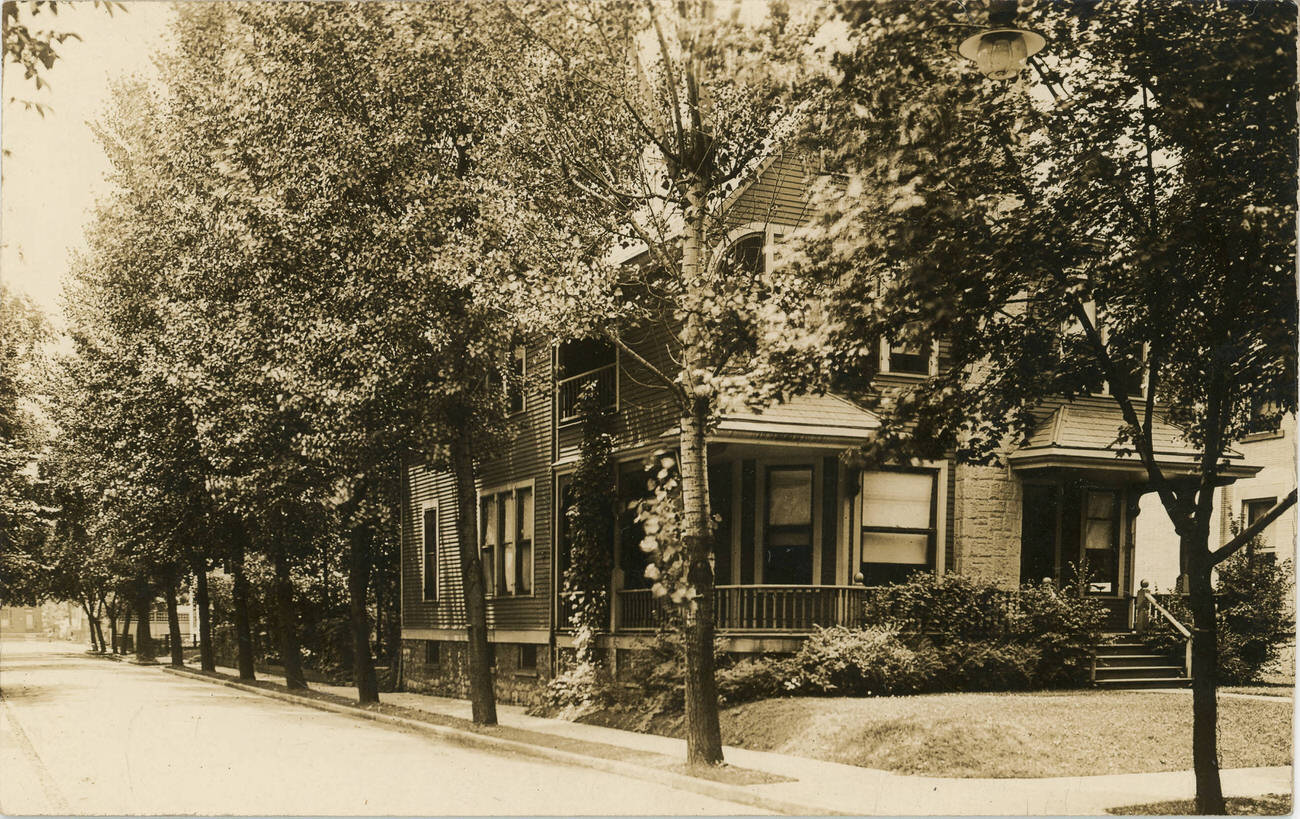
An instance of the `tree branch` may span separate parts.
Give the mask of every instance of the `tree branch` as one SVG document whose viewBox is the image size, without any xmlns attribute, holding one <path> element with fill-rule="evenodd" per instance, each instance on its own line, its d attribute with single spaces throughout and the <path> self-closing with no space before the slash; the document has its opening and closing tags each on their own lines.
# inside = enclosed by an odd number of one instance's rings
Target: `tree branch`
<svg viewBox="0 0 1300 819">
<path fill-rule="evenodd" d="M 1290 493 L 1267 512 L 1225 544 L 1210 553 L 1210 566 L 1218 565 L 1253 539 L 1297 502 L 1297 489 L 1292 489 Z"/>
</svg>

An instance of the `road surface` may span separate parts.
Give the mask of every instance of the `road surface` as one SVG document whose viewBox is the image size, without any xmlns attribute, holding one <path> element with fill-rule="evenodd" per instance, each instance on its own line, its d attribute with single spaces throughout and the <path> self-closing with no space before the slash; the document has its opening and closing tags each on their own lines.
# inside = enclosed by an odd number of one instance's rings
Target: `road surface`
<svg viewBox="0 0 1300 819">
<path fill-rule="evenodd" d="M 89 657 L 75 644 L 5 641 L 0 646 L 0 809 L 3 813 L 388 815 L 437 814 L 739 814 L 752 809 L 691 793 L 600 772 L 462 747 L 419 733 L 276 701 L 146 668 Z"/>
</svg>

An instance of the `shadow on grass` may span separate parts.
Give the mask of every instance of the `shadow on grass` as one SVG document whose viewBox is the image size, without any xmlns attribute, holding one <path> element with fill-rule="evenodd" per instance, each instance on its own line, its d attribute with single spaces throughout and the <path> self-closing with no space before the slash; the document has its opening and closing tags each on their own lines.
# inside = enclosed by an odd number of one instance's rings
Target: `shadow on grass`
<svg viewBox="0 0 1300 819">
<path fill-rule="evenodd" d="M 1227 797 L 1226 802 L 1228 815 L 1285 816 L 1292 812 L 1292 799 L 1290 795 L 1278 794 L 1271 794 L 1260 797 Z M 1194 799 L 1174 800 L 1121 807 L 1109 809 L 1107 813 L 1113 815 L 1184 816 L 1197 815 Z"/>
</svg>

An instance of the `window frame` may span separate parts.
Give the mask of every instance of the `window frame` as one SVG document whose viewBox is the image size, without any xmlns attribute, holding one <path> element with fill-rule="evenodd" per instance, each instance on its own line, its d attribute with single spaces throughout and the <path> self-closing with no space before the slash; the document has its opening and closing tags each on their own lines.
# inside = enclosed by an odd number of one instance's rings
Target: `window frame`
<svg viewBox="0 0 1300 819">
<path fill-rule="evenodd" d="M 889 337 L 882 337 L 879 342 L 879 373 L 908 378 L 923 379 L 938 375 L 939 344 L 936 338 L 929 341 L 930 351 L 927 366 L 927 372 L 923 373 L 905 370 L 897 370 L 892 368 L 893 342 Z"/>
<path fill-rule="evenodd" d="M 520 343 L 511 346 L 506 364 L 508 375 L 505 386 L 507 417 L 514 417 L 527 412 L 528 406 L 528 392 L 526 388 L 526 384 L 528 369 L 528 348 L 526 344 Z M 513 407 L 513 401 L 517 395 L 518 401 L 518 408 Z M 515 361 L 519 362 L 518 374 L 515 371 Z"/>
<path fill-rule="evenodd" d="M 435 603 L 439 601 L 439 593 L 441 585 L 438 561 L 438 556 L 441 550 L 442 530 L 439 505 L 436 500 L 422 502 L 420 506 L 421 524 L 419 551 L 420 569 L 420 588 L 421 602 Z M 428 571 L 427 516 L 432 511 L 436 525 L 436 530 L 434 534 L 433 589 L 433 597 L 428 596 Z"/>
<path fill-rule="evenodd" d="M 1241 499 L 1241 518 L 1243 529 L 1250 526 L 1253 522 L 1251 518 L 1251 507 L 1263 506 L 1260 517 L 1276 505 L 1279 498 L 1275 495 Z M 1269 532 L 1276 520 L 1275 520 L 1259 532 L 1257 536 L 1262 542 L 1259 549 L 1256 553 L 1276 553 L 1276 547 Z"/>
<path fill-rule="evenodd" d="M 941 466 L 921 465 L 894 465 L 882 466 L 862 472 L 921 474 L 930 476 L 929 518 L 930 527 L 891 527 L 866 524 L 865 506 L 866 502 L 865 487 L 860 485 L 855 501 L 856 534 L 854 546 L 857 557 L 857 570 L 866 576 L 864 568 L 868 563 L 891 566 L 898 565 L 916 565 L 914 571 L 924 571 L 936 573 L 941 569 L 939 544 L 943 536 L 943 509 L 940 502 L 946 474 Z M 923 534 L 927 536 L 926 560 L 925 564 L 895 564 L 866 560 L 863 545 L 863 536 L 868 533 L 881 534 Z"/>
<path fill-rule="evenodd" d="M 480 489 L 477 494 L 479 514 L 478 546 L 481 560 L 485 547 L 488 522 L 482 512 L 485 502 L 490 499 L 492 508 L 497 540 L 493 544 L 492 582 L 488 584 L 485 570 L 485 597 L 490 600 L 505 599 L 530 598 L 536 596 L 537 503 L 536 480 L 531 478 Z M 518 501 L 520 491 L 528 489 L 532 512 L 532 529 L 529 544 L 528 592 L 519 592 L 519 580 L 525 577 L 518 567 L 519 556 L 517 535 L 521 533 L 522 523 Z M 515 551 L 515 592 L 498 589 L 497 580 L 502 578 L 505 587 L 505 547 L 508 542 Z M 514 506 L 512 531 L 509 539 L 503 537 L 503 523 L 507 518 L 502 500 L 508 496 Z"/>
</svg>

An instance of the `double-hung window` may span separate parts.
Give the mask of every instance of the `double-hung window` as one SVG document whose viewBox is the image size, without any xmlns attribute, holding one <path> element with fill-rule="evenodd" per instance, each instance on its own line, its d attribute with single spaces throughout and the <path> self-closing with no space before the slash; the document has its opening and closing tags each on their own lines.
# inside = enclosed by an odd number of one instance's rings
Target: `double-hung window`
<svg viewBox="0 0 1300 819">
<path fill-rule="evenodd" d="M 934 570 L 936 563 L 937 520 L 937 490 L 938 472 L 933 470 L 889 470 L 862 472 L 861 493 L 861 570 L 867 585 L 879 585 L 902 581 L 917 570 Z"/>
<path fill-rule="evenodd" d="M 489 596 L 527 595 L 532 593 L 533 586 L 534 502 L 532 485 L 527 484 L 487 493 L 480 498 L 480 535 L 485 593 Z"/>
<path fill-rule="evenodd" d="M 1243 502 L 1243 518 L 1247 527 L 1255 523 L 1276 505 L 1277 501 L 1276 497 L 1266 497 L 1268 498 L 1251 499 Z M 1269 553 L 1273 552 L 1275 548 L 1269 530 L 1271 525 L 1260 532 L 1257 538 L 1261 551 Z"/>
<path fill-rule="evenodd" d="M 902 338 L 898 340 L 882 339 L 880 345 L 880 372 L 885 373 L 924 376 L 937 374 L 937 348 L 934 342 L 919 335 L 919 325 L 913 323 L 908 326 L 907 338 Z"/>
<path fill-rule="evenodd" d="M 422 549 L 421 558 L 422 590 L 422 599 L 428 601 L 437 600 L 437 560 L 439 528 L 438 511 L 436 507 L 425 508 L 422 515 Z"/>
</svg>

